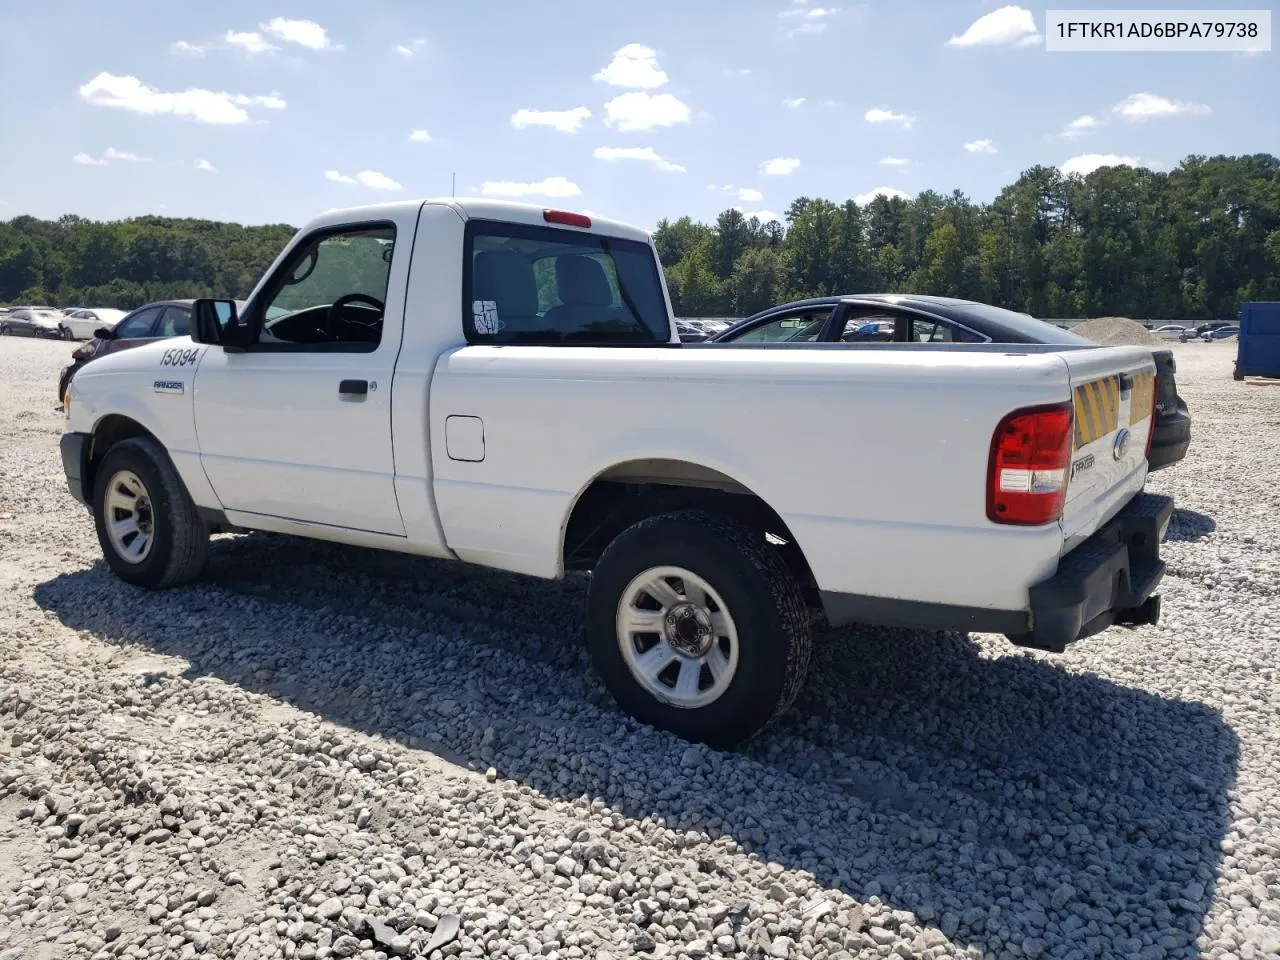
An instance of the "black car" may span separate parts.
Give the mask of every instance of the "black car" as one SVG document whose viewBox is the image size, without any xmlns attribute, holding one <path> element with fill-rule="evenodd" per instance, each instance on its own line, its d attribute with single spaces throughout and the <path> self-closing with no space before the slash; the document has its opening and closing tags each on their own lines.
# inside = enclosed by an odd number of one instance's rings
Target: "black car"
<svg viewBox="0 0 1280 960">
<path fill-rule="evenodd" d="M 889 340 L 910 343 L 1023 343 L 1092 346 L 1098 345 L 1065 329 L 1024 314 L 978 302 L 951 298 L 902 294 L 859 294 L 808 299 L 771 307 L 701 341 L 705 343 L 863 343 Z M 1168 348 L 1153 348 L 1157 380 L 1156 421 L 1149 459 L 1149 470 L 1158 470 L 1184 458 L 1190 443 L 1191 421 L 1186 403 L 1177 395 L 1173 351 Z"/>
</svg>

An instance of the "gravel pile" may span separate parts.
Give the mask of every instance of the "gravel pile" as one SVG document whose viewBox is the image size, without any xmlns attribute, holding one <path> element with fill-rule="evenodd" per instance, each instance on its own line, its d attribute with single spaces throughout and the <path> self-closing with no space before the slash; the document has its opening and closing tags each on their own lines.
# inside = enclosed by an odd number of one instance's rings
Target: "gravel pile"
<svg viewBox="0 0 1280 960">
<path fill-rule="evenodd" d="M 1154 336 L 1140 323 L 1131 319 L 1122 317 L 1102 317 L 1092 319 L 1071 328 L 1073 332 L 1094 342 L 1103 345 L 1119 346 L 1130 345 L 1134 346 L 1165 345 L 1165 342 Z"/>
<path fill-rule="evenodd" d="M 582 582 L 546 583 L 449 564 L 262 535 L 218 538 L 204 583 L 159 594 L 130 588 L 106 572 L 88 520 L 63 491 L 52 385 L 67 345 L 0 340 L 0 913 L 0 957 L 153 958 L 718 958 L 1258 958 L 1280 955 L 1280 634 L 1280 495 L 1272 476 L 1280 454 L 1280 395 L 1231 382 L 1231 350 L 1205 344 L 1179 350 L 1179 384 L 1197 424 L 1190 460 L 1151 479 L 1179 498 L 1161 627 L 1110 631 L 1057 657 L 1020 652 L 998 637 L 851 629 L 819 639 L 810 683 L 784 721 L 737 753 L 712 752 L 638 726 L 614 708 L 589 670 L 580 635 Z"/>
</svg>

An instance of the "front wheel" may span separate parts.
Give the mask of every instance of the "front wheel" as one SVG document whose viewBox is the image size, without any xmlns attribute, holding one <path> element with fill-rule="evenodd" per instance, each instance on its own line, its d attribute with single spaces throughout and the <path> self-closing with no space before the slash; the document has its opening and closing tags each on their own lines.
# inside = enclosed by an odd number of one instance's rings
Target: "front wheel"
<svg viewBox="0 0 1280 960">
<path fill-rule="evenodd" d="M 107 563 L 121 579 L 139 586 L 158 588 L 172 586 L 194 579 L 204 567 L 210 530 L 199 514 L 162 444 L 150 437 L 134 437 L 112 446 L 97 468 L 94 501 L 95 528 Z"/>
<path fill-rule="evenodd" d="M 700 510 L 684 510 L 646 519 L 625 530 L 604 552 L 592 575 L 587 610 L 587 640 L 593 664 L 618 704 L 637 720 L 722 749 L 751 737 L 791 705 L 803 684 L 812 644 L 808 612 L 798 584 L 774 548 L 750 530 L 723 516 Z"/>
</svg>

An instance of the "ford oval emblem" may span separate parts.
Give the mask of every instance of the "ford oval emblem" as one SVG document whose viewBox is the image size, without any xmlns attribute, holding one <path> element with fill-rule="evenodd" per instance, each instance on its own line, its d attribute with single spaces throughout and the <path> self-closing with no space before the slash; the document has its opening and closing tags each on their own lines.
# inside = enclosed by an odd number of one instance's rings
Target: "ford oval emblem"
<svg viewBox="0 0 1280 960">
<path fill-rule="evenodd" d="M 1131 435 L 1129 428 L 1121 428 L 1115 438 L 1113 445 L 1113 459 L 1118 461 L 1122 459 L 1128 451 Z"/>
</svg>

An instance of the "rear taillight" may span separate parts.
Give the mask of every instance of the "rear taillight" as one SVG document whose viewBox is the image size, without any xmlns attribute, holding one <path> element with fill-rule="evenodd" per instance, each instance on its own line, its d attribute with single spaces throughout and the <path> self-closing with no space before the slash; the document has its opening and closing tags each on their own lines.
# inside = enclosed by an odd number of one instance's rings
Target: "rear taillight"
<svg viewBox="0 0 1280 960">
<path fill-rule="evenodd" d="M 1039 525 L 1057 521 L 1061 516 L 1065 500 L 1073 437 L 1073 409 L 1070 403 L 1017 410 L 1006 416 L 1000 423 L 993 436 L 989 461 L 987 495 L 987 516 L 991 521 L 1002 524 Z"/>
<path fill-rule="evenodd" d="M 1153 443 L 1154 430 L 1158 408 L 1157 404 L 1158 398 L 1158 377 L 1152 376 L 1152 400 L 1150 409 L 1148 433 L 1144 454 L 1144 458 L 1149 458 L 1150 451 Z"/>
</svg>

